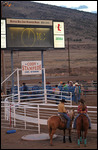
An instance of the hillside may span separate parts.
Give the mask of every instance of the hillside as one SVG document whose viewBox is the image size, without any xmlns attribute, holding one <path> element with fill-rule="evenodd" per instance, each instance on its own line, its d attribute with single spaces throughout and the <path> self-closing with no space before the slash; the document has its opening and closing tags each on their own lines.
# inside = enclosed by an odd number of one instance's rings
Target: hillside
<svg viewBox="0 0 98 150">
<path fill-rule="evenodd" d="M 47 81 L 49 80 L 51 83 L 51 80 L 59 82 L 59 80 L 65 81 L 69 79 L 70 80 L 75 80 L 79 79 L 80 80 L 97 80 L 97 14 L 89 13 L 71 9 L 54 6 L 50 5 L 42 4 L 37 3 L 28 1 L 11 1 L 11 7 L 3 7 L 2 13 L 2 17 L 5 18 L 20 18 L 35 19 L 64 20 L 65 24 L 65 34 L 66 46 L 64 50 L 53 50 L 51 49 L 44 52 L 44 66 L 46 70 L 46 73 Z M 22 51 L 14 52 L 13 51 L 13 56 L 14 70 L 17 68 L 21 68 L 21 61 L 41 60 L 41 52 L 37 51 Z M 11 75 L 11 55 L 10 51 L 6 51 L 4 52 L 5 60 L 5 77 L 7 77 L 10 73 Z M 69 77 L 68 68 L 68 51 L 67 38 L 69 38 L 70 60 L 70 65 L 71 73 Z M 28 83 L 31 83 L 36 82 L 35 78 L 31 76 L 28 77 L 29 81 L 27 82 L 26 78 L 25 76 L 22 76 L 21 81 L 22 84 L 24 78 L 25 79 L 27 84 Z M 2 72 L 2 60 L 1 62 L 1 74 Z M 2 79 L 2 74 L 1 76 L 1 81 Z M 52 79 L 54 76 L 53 80 Z M 38 78 L 37 81 L 38 83 Z"/>
<path fill-rule="evenodd" d="M 23 1 L 11 1 L 11 7 L 3 7 L 2 13 L 2 17 L 7 18 L 25 18 L 34 19 L 59 20 L 64 20 L 65 26 L 65 36 L 66 40 L 68 38 L 71 40 L 69 41 L 78 42 L 92 42 L 90 41 L 96 42 L 97 40 L 97 14 L 89 13 L 81 11 L 75 10 L 72 9 L 55 6 L 45 4 L 35 3 L 37 2 Z"/>
</svg>

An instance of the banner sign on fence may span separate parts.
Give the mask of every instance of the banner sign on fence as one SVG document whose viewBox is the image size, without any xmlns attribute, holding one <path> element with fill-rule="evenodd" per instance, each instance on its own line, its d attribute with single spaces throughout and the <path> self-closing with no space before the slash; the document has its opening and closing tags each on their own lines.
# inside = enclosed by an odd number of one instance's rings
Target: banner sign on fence
<svg viewBox="0 0 98 150">
<path fill-rule="evenodd" d="M 22 75 L 28 75 L 41 74 L 42 72 L 42 68 L 41 61 L 22 61 L 21 64 L 22 71 Z"/>
</svg>

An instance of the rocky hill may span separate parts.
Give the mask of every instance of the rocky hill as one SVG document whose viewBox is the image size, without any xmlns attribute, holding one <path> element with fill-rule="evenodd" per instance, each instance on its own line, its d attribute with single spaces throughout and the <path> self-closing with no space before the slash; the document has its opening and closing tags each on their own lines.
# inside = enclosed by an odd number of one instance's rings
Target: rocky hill
<svg viewBox="0 0 98 150">
<path fill-rule="evenodd" d="M 69 38 L 71 42 L 84 42 L 82 43 L 96 42 L 97 40 L 97 14 L 90 13 L 66 8 L 55 6 L 45 4 L 35 3 L 37 2 L 25 1 L 10 1 L 11 5 L 11 7 L 3 7 L 2 10 L 2 17 L 5 18 L 17 18 L 34 19 L 57 20 L 64 20 L 65 26 L 65 39 Z"/>
</svg>

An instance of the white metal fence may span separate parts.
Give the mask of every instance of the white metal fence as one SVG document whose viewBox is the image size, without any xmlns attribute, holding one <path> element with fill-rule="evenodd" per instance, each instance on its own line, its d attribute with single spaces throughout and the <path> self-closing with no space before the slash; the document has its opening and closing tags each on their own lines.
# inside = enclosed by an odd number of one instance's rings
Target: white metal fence
<svg viewBox="0 0 98 150">
<path fill-rule="evenodd" d="M 20 100 L 18 100 L 19 96 L 18 98 L 18 94 L 14 94 L 9 96 L 7 94 L 7 98 L 6 96 L 5 101 L 12 102 L 23 102 L 27 101 L 25 102 L 31 102 L 29 101 L 36 103 L 47 103 L 58 104 L 60 100 L 65 99 L 66 103 L 66 104 L 71 105 L 72 105 L 72 94 L 71 92 L 59 91 L 59 95 L 57 90 L 56 92 L 55 90 L 55 92 L 52 90 L 46 90 L 46 92 L 43 91 L 45 90 L 34 90 L 32 91 L 20 91 Z M 57 95 L 56 93 L 57 91 Z M 4 99 L 3 100 L 4 102 Z"/>
<path fill-rule="evenodd" d="M 18 94 L 8 96 L 8 94 L 4 101 L 3 99 L 1 102 L 1 126 L 4 127 L 9 127 L 23 129 L 30 129 L 33 131 L 38 131 L 36 132 L 40 133 L 40 126 L 41 122 L 45 122 L 43 123 L 46 124 L 46 120 L 40 120 L 40 118 L 43 112 L 45 112 L 47 106 L 51 104 L 51 106 L 50 110 L 47 108 L 47 113 L 48 113 L 49 110 L 49 114 L 51 110 L 54 111 L 50 114 L 52 115 L 54 112 L 55 111 L 51 109 L 53 107 L 57 107 L 56 103 L 60 103 L 58 102 L 62 99 L 65 99 L 67 105 L 72 105 L 72 94 L 73 93 L 69 92 L 60 91 L 58 96 L 55 91 L 55 95 L 53 90 L 47 90 L 45 94 L 44 90 L 34 90 L 32 91 L 20 91 L 20 103 L 18 100 Z M 42 106 L 45 106 L 42 108 L 43 110 L 42 112 L 41 108 Z M 45 105 L 46 103 L 46 107 Z M 46 114 L 46 116 L 48 115 Z M 49 115 L 48 116 L 49 118 Z"/>
<path fill-rule="evenodd" d="M 24 130 L 32 130 L 32 131 L 40 133 L 40 126 L 43 125 L 47 125 L 47 122 L 48 118 L 52 115 L 57 115 L 57 106 L 59 105 L 53 104 L 47 104 L 43 103 L 41 104 L 29 102 L 23 102 L 19 103 L 11 102 L 5 101 L 7 102 L 1 102 L 1 127 L 6 128 L 10 127 L 18 129 L 17 128 Z M 92 125 L 92 129 L 97 130 L 97 107 L 93 106 L 88 106 L 88 113 L 91 120 Z M 65 105 L 67 109 L 71 109 L 74 108 L 75 112 L 75 117 L 77 114 L 77 108 L 78 106 L 69 105 Z"/>
</svg>

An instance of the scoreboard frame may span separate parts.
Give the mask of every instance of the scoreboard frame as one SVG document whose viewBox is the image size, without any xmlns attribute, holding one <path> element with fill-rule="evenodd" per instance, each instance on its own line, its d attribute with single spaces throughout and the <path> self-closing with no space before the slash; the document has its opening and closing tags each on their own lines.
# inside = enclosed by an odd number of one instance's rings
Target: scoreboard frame
<svg viewBox="0 0 98 150">
<path fill-rule="evenodd" d="M 38 51 L 50 49 L 65 49 L 65 42 L 64 25 L 64 21 L 60 20 L 40 20 L 24 19 L 7 18 L 3 18 L 0 20 L 4 20 L 5 19 L 6 25 L 6 48 L 2 48 L 1 46 L 1 50 L 6 50 L 23 51 Z M 13 33 L 9 34 L 10 32 L 8 30 L 9 28 L 13 28 L 16 29 L 20 28 L 24 28 L 25 34 L 28 34 L 31 30 L 31 28 L 33 32 L 33 29 L 35 34 L 36 34 L 36 32 L 38 37 L 38 32 L 35 31 L 39 30 L 41 31 L 40 34 L 40 38 L 39 42 L 38 39 L 36 38 L 34 38 L 38 40 L 35 41 L 41 44 L 38 47 L 37 45 L 33 46 L 33 44 L 29 46 L 29 45 L 24 46 L 26 45 L 25 44 L 21 47 L 22 46 L 8 46 L 10 45 L 8 39 L 9 38 L 10 40 L 10 38 L 12 34 Z M 43 31 L 46 30 L 47 30 L 46 33 L 44 33 L 40 30 L 42 29 Z M 51 45 L 47 45 L 44 41 L 50 44 Z M 48 37 L 52 39 L 50 39 L 48 41 Z M 43 44 L 43 45 L 40 43 L 41 41 Z M 27 29 L 29 31 L 26 31 Z M 15 44 L 18 45 L 18 43 Z M 47 35 L 50 34 L 49 36 Z M 49 28 L 49 32 L 48 30 Z M 30 34 L 31 36 L 31 33 Z M 33 37 L 33 34 L 32 35 Z M 2 40 L 1 41 L 2 43 Z"/>
</svg>

